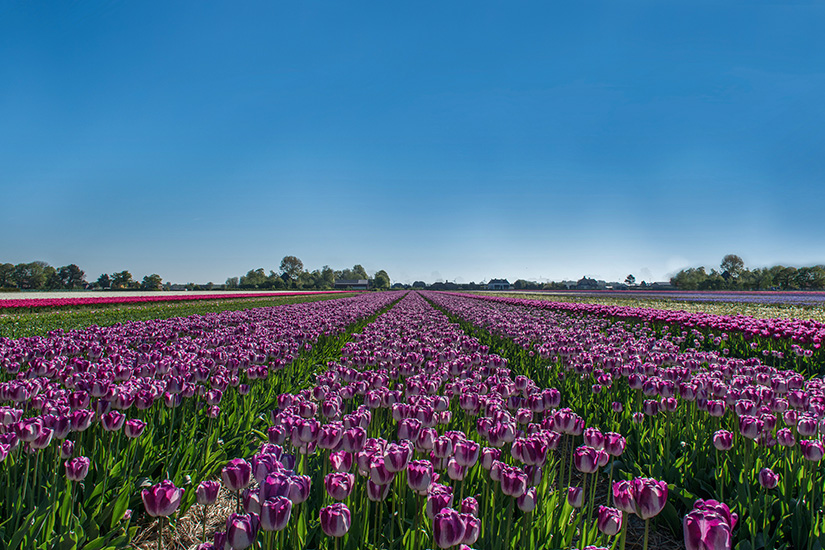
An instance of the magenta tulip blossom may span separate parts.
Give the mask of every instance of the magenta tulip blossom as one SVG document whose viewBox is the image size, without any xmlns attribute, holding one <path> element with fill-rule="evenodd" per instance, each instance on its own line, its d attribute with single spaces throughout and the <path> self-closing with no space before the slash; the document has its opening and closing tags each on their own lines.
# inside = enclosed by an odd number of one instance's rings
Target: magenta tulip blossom
<svg viewBox="0 0 825 550">
<path fill-rule="evenodd" d="M 335 503 L 320 510 L 319 516 L 322 529 L 327 536 L 334 537 L 342 537 L 348 532 L 351 522 L 351 515 L 350 511 L 344 503 Z"/>
<path fill-rule="evenodd" d="M 567 499 L 570 506 L 577 509 L 582 507 L 583 501 L 583 491 L 582 487 L 568 487 Z"/>
<path fill-rule="evenodd" d="M 720 451 L 727 451 L 731 449 L 733 444 L 733 434 L 726 430 L 719 430 L 714 433 L 713 438 L 713 444 L 716 449 Z"/>
<path fill-rule="evenodd" d="M 222 469 L 221 476 L 224 484 L 230 491 L 237 492 L 248 486 L 252 479 L 252 467 L 248 462 L 241 458 L 237 458 L 229 461 L 226 466 Z"/>
<path fill-rule="evenodd" d="M 226 534 L 227 542 L 233 550 L 244 550 L 249 547 L 255 542 L 260 526 L 260 521 L 258 515 L 253 513 L 249 514 L 233 514 L 229 515 L 226 522 Z"/>
<path fill-rule="evenodd" d="M 604 534 L 610 536 L 614 536 L 621 531 L 622 523 L 622 512 L 615 508 L 600 506 L 598 510 L 597 528 Z"/>
<path fill-rule="evenodd" d="M 687 514 L 683 520 L 684 538 L 686 550 L 730 550 L 732 546 L 731 526 L 726 522 L 723 516 L 713 511 L 696 509 Z"/>
<path fill-rule="evenodd" d="M 262 529 L 267 532 L 283 530 L 287 525 L 291 515 L 292 503 L 288 498 L 281 496 L 277 496 L 262 502 L 261 507 L 260 521 Z"/>
<path fill-rule="evenodd" d="M 197 502 L 202 505 L 206 505 L 214 503 L 216 500 L 221 486 L 220 482 L 216 481 L 207 480 L 200 483 L 196 489 L 196 494 Z"/>
<path fill-rule="evenodd" d="M 167 517 L 173 513 L 179 508 L 184 490 L 183 488 L 177 488 L 169 479 L 164 481 L 149 488 L 142 491 L 141 496 L 147 513 L 153 517 Z"/>
<path fill-rule="evenodd" d="M 346 499 L 350 494 L 354 486 L 354 475 L 350 473 L 331 473 L 326 476 L 324 480 L 324 486 L 328 494 L 335 500 L 341 501 Z"/>
<path fill-rule="evenodd" d="M 78 482 L 84 480 L 88 473 L 91 462 L 89 458 L 84 456 L 77 457 L 64 463 L 67 480 Z"/>
<path fill-rule="evenodd" d="M 768 468 L 764 468 L 758 473 L 758 478 L 759 482 L 762 487 L 767 489 L 771 489 L 775 488 L 778 484 L 779 480 L 779 476 L 770 469 Z"/>
<path fill-rule="evenodd" d="M 433 537 L 434 541 L 438 547 L 445 549 L 458 545 L 464 538 L 466 528 L 460 514 L 451 508 L 445 508 L 434 517 L 433 522 Z"/>
<path fill-rule="evenodd" d="M 665 506 L 667 500 L 668 490 L 667 484 L 663 481 L 660 481 L 649 478 L 636 478 L 631 481 L 631 485 L 635 502 L 635 513 L 642 519 L 649 519 L 659 514 Z"/>
</svg>

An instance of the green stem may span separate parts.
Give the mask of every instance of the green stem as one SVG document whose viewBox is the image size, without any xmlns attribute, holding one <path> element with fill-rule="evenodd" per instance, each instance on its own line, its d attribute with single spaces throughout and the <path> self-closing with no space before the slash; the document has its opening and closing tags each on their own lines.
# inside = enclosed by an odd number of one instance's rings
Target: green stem
<svg viewBox="0 0 825 550">
<path fill-rule="evenodd" d="M 515 498 L 511 496 L 508 500 L 508 505 L 507 514 L 505 519 L 506 523 L 506 534 L 503 540 L 508 547 L 511 546 L 511 531 L 513 511 L 513 505 Z"/>
<path fill-rule="evenodd" d="M 649 518 L 645 520 L 645 530 L 644 539 L 643 550 L 647 550 L 648 546 L 649 534 L 649 526 L 650 520 Z"/>
</svg>

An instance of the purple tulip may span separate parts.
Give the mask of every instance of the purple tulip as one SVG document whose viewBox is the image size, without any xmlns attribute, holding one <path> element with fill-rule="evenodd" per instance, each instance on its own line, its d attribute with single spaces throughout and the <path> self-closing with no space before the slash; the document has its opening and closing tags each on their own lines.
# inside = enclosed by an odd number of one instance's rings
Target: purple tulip
<svg viewBox="0 0 825 550">
<path fill-rule="evenodd" d="M 74 449 L 74 442 L 70 440 L 65 440 L 61 445 L 61 449 L 60 454 L 62 460 L 68 460 L 73 455 Z"/>
<path fill-rule="evenodd" d="M 479 459 L 480 447 L 478 443 L 470 440 L 464 440 L 455 444 L 454 451 L 454 458 L 459 465 L 466 468 L 474 466 Z"/>
<path fill-rule="evenodd" d="M 778 443 L 784 447 L 793 447 L 796 443 L 795 437 L 792 432 L 789 428 L 783 428 L 776 431 L 776 436 Z"/>
<path fill-rule="evenodd" d="M 778 484 L 779 480 L 779 476 L 770 469 L 768 468 L 764 468 L 758 473 L 758 478 L 759 482 L 762 487 L 767 489 L 771 489 L 775 488 Z"/>
<path fill-rule="evenodd" d="M 461 514 L 469 514 L 477 516 L 479 512 L 479 504 L 475 497 L 470 496 L 461 501 Z"/>
<path fill-rule="evenodd" d="M 656 480 L 649 478 L 636 478 L 632 480 L 631 485 L 635 502 L 635 513 L 642 519 L 649 519 L 659 514 L 666 504 L 668 489 L 666 482 Z"/>
<path fill-rule="evenodd" d="M 617 457 L 622 455 L 626 446 L 626 440 L 621 434 L 610 432 L 605 434 L 604 449 L 610 456 Z"/>
<path fill-rule="evenodd" d="M 342 501 L 349 497 L 352 491 L 354 484 L 354 475 L 350 473 L 329 473 L 324 480 L 324 486 L 328 494 L 335 500 Z"/>
<path fill-rule="evenodd" d="M 694 509 L 711 511 L 716 513 L 723 517 L 726 523 L 730 526 L 731 530 L 734 528 L 738 520 L 738 515 L 734 513 L 731 513 L 729 507 L 725 504 L 712 499 L 705 500 L 699 499 L 694 504 Z"/>
<path fill-rule="evenodd" d="M 47 427 L 43 427 L 40 432 L 40 433 L 30 444 L 33 449 L 43 449 L 47 448 L 50 444 L 52 440 L 55 431 Z"/>
<path fill-rule="evenodd" d="M 255 542 L 260 526 L 260 521 L 258 515 L 253 513 L 249 514 L 233 514 L 229 515 L 226 521 L 226 541 L 233 550 L 243 550 L 249 547 Z"/>
<path fill-rule="evenodd" d="M 580 487 L 568 487 L 567 499 L 570 506 L 577 509 L 582 507 L 583 501 L 583 489 Z"/>
<path fill-rule="evenodd" d="M 588 428 L 584 430 L 583 436 L 584 436 L 584 443 L 588 446 L 598 450 L 604 448 L 605 437 L 603 433 L 597 429 L 593 428 Z"/>
<path fill-rule="evenodd" d="M 825 454 L 825 449 L 822 442 L 814 439 L 815 440 L 803 440 L 799 441 L 802 452 L 804 458 L 813 462 L 818 462 L 823 459 L 823 454 Z"/>
<path fill-rule="evenodd" d="M 493 462 L 499 460 L 501 455 L 501 450 L 496 448 L 485 447 L 480 451 L 480 455 L 481 463 L 483 468 L 489 471 L 492 467 Z"/>
<path fill-rule="evenodd" d="M 412 454 L 410 447 L 405 444 L 400 445 L 393 443 L 388 445 L 384 454 L 384 467 L 390 472 L 395 473 L 404 470 L 409 462 Z"/>
<path fill-rule="evenodd" d="M 599 455 L 596 449 L 586 446 L 579 446 L 574 452 L 574 466 L 581 472 L 587 474 L 593 473 L 597 471 L 599 466 Z"/>
<path fill-rule="evenodd" d="M 458 545 L 464 538 L 466 528 L 460 514 L 451 508 L 445 508 L 434 517 L 433 521 L 434 541 L 438 547 L 445 549 Z"/>
<path fill-rule="evenodd" d="M 221 485 L 219 481 L 213 481 L 207 480 L 200 483 L 196 489 L 197 502 L 202 505 L 208 505 L 213 503 L 216 501 Z"/>
<path fill-rule="evenodd" d="M 686 550 L 730 550 L 732 546 L 731 527 L 720 514 L 707 510 L 693 510 L 686 515 L 683 521 L 684 539 Z"/>
<path fill-rule="evenodd" d="M 713 438 L 713 444 L 716 449 L 720 451 L 727 451 L 731 449 L 733 444 L 733 434 L 726 430 L 719 430 L 714 433 Z"/>
<path fill-rule="evenodd" d="M 183 488 L 177 488 L 169 479 L 164 481 L 149 488 L 142 491 L 141 496 L 147 513 L 153 517 L 167 517 L 173 513 L 179 508 L 184 490 Z"/>
<path fill-rule="evenodd" d="M 452 488 L 444 485 L 434 484 L 429 487 L 425 509 L 427 515 L 431 520 L 444 509 L 452 506 L 453 500 Z"/>
<path fill-rule="evenodd" d="M 281 496 L 277 496 L 264 501 L 261 505 L 261 512 L 260 516 L 261 528 L 265 531 L 282 531 L 287 525 L 291 515 L 292 503 L 288 498 Z"/>
<path fill-rule="evenodd" d="M 520 497 L 527 489 L 527 475 L 521 469 L 517 468 L 506 467 L 500 474 L 501 487 L 504 494 L 516 498 Z"/>
<path fill-rule="evenodd" d="M 120 430 L 123 426 L 126 420 L 126 416 L 118 411 L 111 411 L 101 416 L 101 425 L 105 431 L 111 432 Z"/>
<path fill-rule="evenodd" d="M 598 513 L 597 528 L 604 534 L 608 536 L 615 536 L 621 531 L 622 523 L 622 513 L 620 510 L 603 506 L 599 506 Z"/>
<path fill-rule="evenodd" d="M 88 473 L 91 462 L 89 458 L 82 455 L 64 463 L 67 480 L 78 482 L 84 480 Z"/>
<path fill-rule="evenodd" d="M 341 537 L 347 533 L 350 527 L 351 521 L 351 514 L 347 506 L 342 503 L 336 503 L 320 509 L 320 521 L 322 529 L 327 536 L 334 537 Z"/>
<path fill-rule="evenodd" d="M 261 509 L 261 503 L 260 492 L 258 489 L 250 487 L 244 490 L 242 496 L 243 508 L 245 512 L 260 515 Z"/>
<path fill-rule="evenodd" d="M 261 484 L 261 499 L 264 501 L 279 497 L 289 497 L 291 486 L 291 481 L 289 476 L 284 473 L 276 472 L 275 473 L 268 475 Z"/>
<path fill-rule="evenodd" d="M 536 487 L 531 487 L 521 495 L 521 496 L 517 498 L 516 503 L 518 507 L 522 512 L 529 513 L 535 509 L 537 501 L 537 492 Z"/>
<path fill-rule="evenodd" d="M 372 456 L 369 468 L 369 472 L 370 480 L 379 485 L 385 485 L 391 482 L 394 478 L 395 474 L 387 469 L 384 457 L 376 454 Z"/>
<path fill-rule="evenodd" d="M 131 419 L 126 421 L 124 425 L 124 432 L 128 438 L 133 439 L 139 437 L 143 432 L 146 426 L 146 423 L 138 419 Z"/>
<path fill-rule="evenodd" d="M 296 475 L 289 478 L 290 485 L 288 498 L 295 504 L 299 504 L 305 501 L 309 498 L 311 486 L 311 480 L 309 476 L 300 475 Z"/>
<path fill-rule="evenodd" d="M 374 483 L 370 480 L 367 480 L 367 496 L 369 500 L 376 502 L 382 502 L 388 497 L 391 484 L 379 485 Z"/>
<path fill-rule="evenodd" d="M 460 548 L 467 548 L 468 546 L 476 543 L 480 535 L 481 523 L 479 518 L 472 514 L 467 513 L 463 513 L 459 515 L 464 525 L 464 535 L 462 539 Z"/>
<path fill-rule="evenodd" d="M 231 491 L 238 492 L 249 485 L 252 479 L 252 467 L 248 462 L 241 458 L 237 458 L 229 461 L 226 466 L 222 469 L 221 475 L 224 485 Z"/>
<path fill-rule="evenodd" d="M 761 433 L 763 425 L 763 421 L 753 416 L 748 415 L 744 415 L 739 418 L 740 435 L 749 439 L 754 439 Z"/>
<path fill-rule="evenodd" d="M 332 469 L 337 472 L 344 472 L 348 471 L 352 468 L 353 460 L 353 454 L 346 451 L 331 452 L 329 458 Z"/>
<path fill-rule="evenodd" d="M 433 471 L 432 463 L 426 460 L 410 461 L 407 467 L 407 481 L 410 488 L 420 495 L 425 495 L 432 481 Z"/>
</svg>

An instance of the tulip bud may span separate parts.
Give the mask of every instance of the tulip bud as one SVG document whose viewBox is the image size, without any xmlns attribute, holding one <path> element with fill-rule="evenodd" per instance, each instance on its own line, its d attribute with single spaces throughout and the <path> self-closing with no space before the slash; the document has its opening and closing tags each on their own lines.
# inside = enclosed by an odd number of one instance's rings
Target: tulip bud
<svg viewBox="0 0 825 550">
<path fill-rule="evenodd" d="M 84 480 L 88 473 L 91 461 L 90 463 L 90 458 L 81 456 L 73 459 L 64 463 L 67 479 L 76 482 Z"/>
<path fill-rule="evenodd" d="M 196 489 L 197 502 L 202 505 L 206 505 L 214 503 L 216 500 L 221 486 L 220 482 L 207 480 L 200 483 Z"/>
<path fill-rule="evenodd" d="M 261 527 L 264 531 L 282 531 L 287 525 L 291 515 L 292 503 L 289 499 L 283 496 L 277 496 L 264 501 L 261 505 L 261 513 L 260 517 Z"/>
<path fill-rule="evenodd" d="M 600 506 L 598 512 L 597 528 L 603 533 L 608 536 L 614 536 L 621 531 L 622 523 L 622 512 L 618 509 Z"/>
<path fill-rule="evenodd" d="M 350 527 L 351 521 L 351 514 L 349 509 L 342 503 L 335 503 L 335 504 L 322 508 L 319 515 L 322 529 L 327 536 L 336 537 L 341 537 L 347 533 Z"/>
</svg>

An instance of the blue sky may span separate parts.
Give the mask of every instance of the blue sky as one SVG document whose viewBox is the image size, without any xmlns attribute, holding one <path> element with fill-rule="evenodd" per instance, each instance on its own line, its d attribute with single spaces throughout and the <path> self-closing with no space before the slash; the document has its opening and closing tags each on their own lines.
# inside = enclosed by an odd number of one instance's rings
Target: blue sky
<svg viewBox="0 0 825 550">
<path fill-rule="evenodd" d="M 825 2 L 413 2 L 8 2 L 0 3 L 0 262 L 42 260 L 57 266 L 75 262 L 91 278 L 128 268 L 137 278 L 153 272 L 172 282 L 218 282 L 258 267 L 275 270 L 284 254 L 298 255 L 307 268 L 364 266 L 370 271 L 385 269 L 394 281 L 435 280 L 622 278 L 661 280 L 685 266 L 717 266 L 724 254 L 739 253 L 748 266 L 825 264 Z"/>
</svg>

